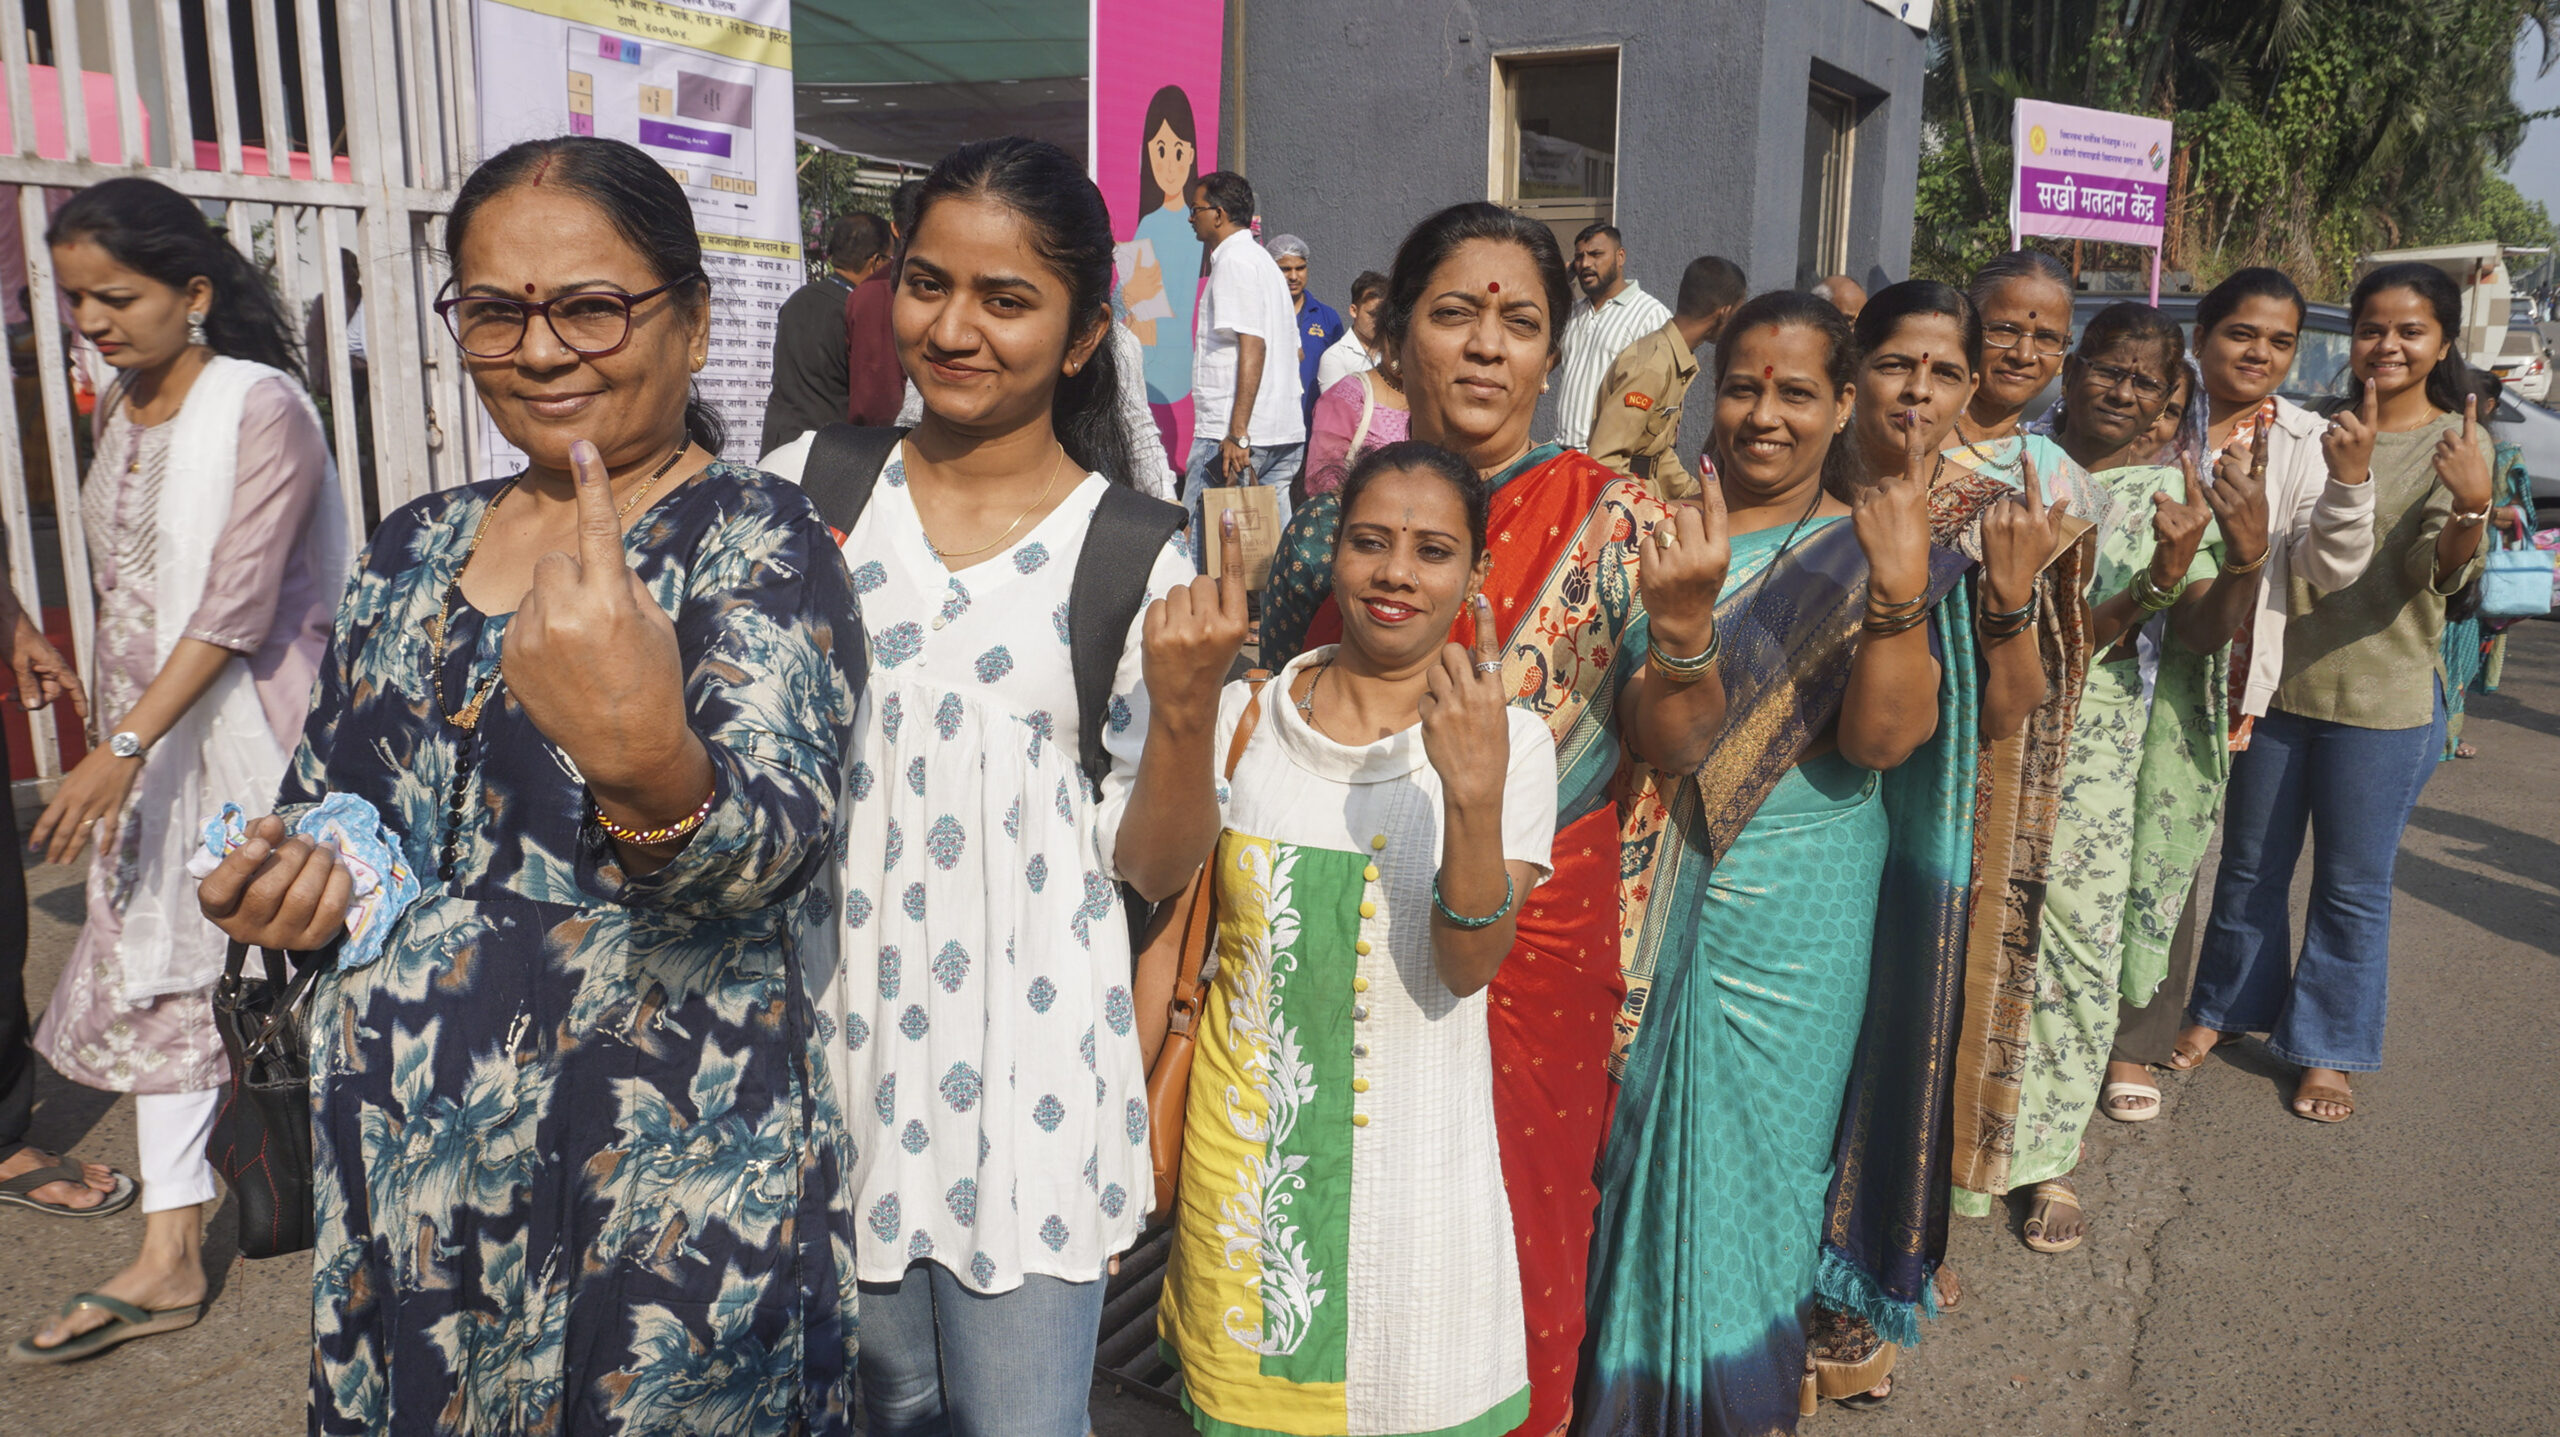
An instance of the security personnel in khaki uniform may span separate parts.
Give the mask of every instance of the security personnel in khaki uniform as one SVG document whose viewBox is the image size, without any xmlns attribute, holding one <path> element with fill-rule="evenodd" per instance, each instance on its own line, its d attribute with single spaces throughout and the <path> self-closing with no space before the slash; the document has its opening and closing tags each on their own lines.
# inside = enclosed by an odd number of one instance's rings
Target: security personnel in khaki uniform
<svg viewBox="0 0 2560 1437">
<path fill-rule="evenodd" d="M 1665 500 L 1696 498 L 1700 482 L 1685 469 L 1676 454 L 1685 395 L 1700 368 L 1696 350 L 1719 338 L 1728 315 L 1745 299 L 1745 282 L 1739 267 L 1711 255 L 1693 261 L 1684 274 L 1673 316 L 1662 328 L 1640 337 L 1619 354 L 1605 375 L 1599 395 L 1587 453 L 1601 464 L 1644 481 L 1651 492 Z"/>
</svg>

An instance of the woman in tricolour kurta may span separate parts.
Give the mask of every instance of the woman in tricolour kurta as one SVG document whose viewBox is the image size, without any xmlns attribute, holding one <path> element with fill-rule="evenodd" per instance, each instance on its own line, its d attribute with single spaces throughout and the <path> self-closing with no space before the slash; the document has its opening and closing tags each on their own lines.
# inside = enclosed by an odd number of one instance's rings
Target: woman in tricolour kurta
<svg viewBox="0 0 2560 1437">
<path fill-rule="evenodd" d="M 1609 1118 L 1611 1042 L 1630 1003 L 1619 898 L 1664 852 L 1658 843 L 1640 841 L 1623 856 L 1616 780 L 1624 751 L 1619 692 L 1609 676 L 1625 633 L 1657 600 L 1638 594 L 1644 541 L 1672 512 L 1640 485 L 1570 450 L 1530 438 L 1542 384 L 1559 359 L 1561 326 L 1573 292 L 1552 230 L 1495 205 L 1454 205 L 1421 221 L 1399 247 L 1378 324 L 1411 406 L 1411 434 L 1465 457 L 1490 491 L 1487 549 L 1495 558 L 1485 582 L 1511 702 L 1541 717 L 1555 739 L 1558 831 L 1548 880 L 1522 904 L 1515 949 L 1494 978 L 1488 1004 L 1495 1065 L 1494 1103 L 1520 1267 L 1533 1394 L 1522 1437 L 1545 1437 L 1568 1422 L 1584 1319 L 1583 1287 L 1597 1194 L 1592 1171 Z M 1341 507 L 1337 493 L 1322 493 L 1291 516 L 1264 597 L 1262 640 L 1266 662 L 1282 661 L 1343 632 L 1331 571 Z M 1712 627 L 1712 594 L 1671 620 L 1680 653 L 1698 653 Z M 1693 695 L 1720 703 L 1721 683 L 1709 672 Z M 1473 641 L 1472 618 L 1460 616 L 1458 641 Z M 1649 781 L 1638 777 L 1636 804 L 1651 803 Z"/>
</svg>

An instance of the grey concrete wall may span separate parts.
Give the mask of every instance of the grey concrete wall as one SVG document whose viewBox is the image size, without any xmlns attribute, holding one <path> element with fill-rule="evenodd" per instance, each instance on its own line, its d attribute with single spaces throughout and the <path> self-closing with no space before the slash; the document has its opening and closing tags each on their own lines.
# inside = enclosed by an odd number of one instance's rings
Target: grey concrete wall
<svg viewBox="0 0 2560 1437">
<path fill-rule="evenodd" d="M 1757 288 L 1794 281 L 1806 93 L 1816 60 L 1872 93 L 1859 135 L 1851 268 L 1860 275 L 1900 277 L 1907 265 L 1918 150 L 1922 38 L 1865 0 L 1447 0 L 1412 5 L 1369 0 L 1235 0 L 1232 13 L 1243 24 L 1242 73 L 1230 86 L 1247 108 L 1242 156 L 1229 143 L 1220 159 L 1253 180 L 1268 229 L 1298 233 L 1316 250 L 1316 281 L 1333 303 L 1359 268 L 1383 268 L 1409 224 L 1439 205 L 1486 196 L 1493 56 L 1526 50 L 1621 45 L 1617 223 L 1626 232 L 1637 278 L 1666 300 L 1688 258 L 1714 252 L 1740 262 Z"/>
</svg>

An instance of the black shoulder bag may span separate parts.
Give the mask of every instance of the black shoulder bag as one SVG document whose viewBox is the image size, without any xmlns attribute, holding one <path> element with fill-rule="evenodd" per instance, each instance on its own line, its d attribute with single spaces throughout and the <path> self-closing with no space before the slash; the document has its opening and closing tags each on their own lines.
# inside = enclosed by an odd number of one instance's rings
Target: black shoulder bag
<svg viewBox="0 0 2560 1437">
<path fill-rule="evenodd" d="M 325 955 L 309 955 L 312 963 L 294 975 L 287 954 L 262 947 L 263 979 L 245 973 L 248 945 L 233 940 L 211 1006 L 230 1069 L 206 1148 L 207 1158 L 234 1193 L 239 1203 L 239 1249 L 246 1258 L 274 1257 L 308 1250 L 314 1241 L 312 1122 L 308 1048 L 301 1009 L 318 974 L 329 965 Z"/>
</svg>

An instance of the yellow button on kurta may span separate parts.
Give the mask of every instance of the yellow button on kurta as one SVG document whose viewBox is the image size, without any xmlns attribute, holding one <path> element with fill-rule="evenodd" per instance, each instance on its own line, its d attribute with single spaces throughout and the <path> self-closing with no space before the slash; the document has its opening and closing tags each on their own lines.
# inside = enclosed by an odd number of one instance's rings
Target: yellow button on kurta
<svg viewBox="0 0 2560 1437">
<path fill-rule="evenodd" d="M 1363 879 L 1367 882 L 1377 882 L 1380 877 L 1380 870 L 1372 863 L 1364 868 Z"/>
<path fill-rule="evenodd" d="M 1376 903 L 1369 901 L 1365 901 L 1360 904 L 1359 913 L 1362 918 L 1373 918 L 1376 914 Z"/>
<path fill-rule="evenodd" d="M 1352 984 L 1355 992 L 1365 993 L 1369 987 L 1369 981 L 1364 977 L 1355 977 Z M 1364 946 L 1362 951 L 1366 951 Z"/>
<path fill-rule="evenodd" d="M 1360 939 L 1355 941 L 1355 953 L 1364 956 L 1368 955 L 1372 950 L 1372 946 L 1369 940 Z"/>
<path fill-rule="evenodd" d="M 1387 839 L 1384 834 L 1376 834 L 1371 841 L 1372 850 L 1382 850 L 1386 845 Z"/>
<path fill-rule="evenodd" d="M 1352 1123 L 1354 1127 L 1364 1128 L 1369 1125 L 1369 1117 L 1365 1114 L 1355 1114 L 1352 1118 Z"/>
<path fill-rule="evenodd" d="M 1365 1078 L 1354 1078 L 1351 1085 L 1354 1093 L 1365 1093 L 1369 1088 L 1369 1081 Z"/>
</svg>

